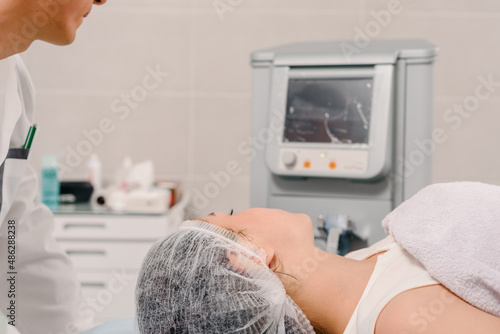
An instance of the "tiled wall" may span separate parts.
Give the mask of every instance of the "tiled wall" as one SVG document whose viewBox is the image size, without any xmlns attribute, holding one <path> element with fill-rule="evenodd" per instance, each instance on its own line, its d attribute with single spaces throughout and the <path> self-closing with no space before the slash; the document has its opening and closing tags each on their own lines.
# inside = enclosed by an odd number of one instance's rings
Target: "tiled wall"
<svg viewBox="0 0 500 334">
<path fill-rule="evenodd" d="M 237 154 L 237 146 L 250 135 L 250 80 L 249 53 L 254 50 L 295 41 L 352 39 L 356 29 L 364 29 L 367 22 L 374 20 L 371 12 L 387 9 L 392 0 L 224 0 L 218 1 L 234 7 L 219 16 L 212 0 L 109 0 L 105 6 L 95 7 L 79 32 L 77 40 L 72 46 L 61 48 L 38 43 L 24 55 L 38 90 L 37 120 L 41 127 L 34 149 L 32 161 L 37 167 L 44 152 L 60 154 L 62 162 L 67 164 L 65 153 L 74 150 L 97 152 L 103 162 L 105 176 L 110 178 L 126 153 L 135 161 L 153 159 L 158 175 L 164 178 L 182 181 L 185 186 L 201 189 L 210 179 L 210 172 L 223 170 L 229 160 L 237 160 L 244 168 L 219 195 L 208 201 L 205 211 L 247 208 L 249 204 L 249 168 L 247 157 Z M 475 180 L 500 184 L 500 86 L 472 112 L 464 114 L 461 124 L 448 122 L 444 118 L 446 110 L 473 97 L 481 75 L 500 83 L 500 2 L 496 0 L 399 0 L 402 12 L 391 17 L 389 24 L 381 29 L 378 38 L 425 38 L 438 45 L 441 51 L 436 70 L 435 126 L 445 130 L 448 140 L 437 146 L 434 156 L 434 181 Z M 110 130 L 101 137 L 94 131 L 94 147 L 87 147 L 82 131 L 97 128 L 102 119 L 107 119 Z M 70 178 L 85 177 L 85 162 L 77 166 L 78 158 L 72 155 Z M 153 78 L 143 85 L 149 71 L 169 72 L 168 78 L 158 77 L 159 85 L 153 89 Z M 132 95 L 141 102 L 126 102 L 127 95 Z"/>
</svg>

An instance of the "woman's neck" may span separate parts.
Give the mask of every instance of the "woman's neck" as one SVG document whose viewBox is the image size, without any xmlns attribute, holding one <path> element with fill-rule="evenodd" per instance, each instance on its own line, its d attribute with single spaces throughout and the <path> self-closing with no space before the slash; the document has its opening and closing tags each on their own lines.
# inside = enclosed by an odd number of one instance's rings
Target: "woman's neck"
<svg viewBox="0 0 500 334">
<path fill-rule="evenodd" d="M 296 279 L 289 277 L 282 279 L 291 297 L 304 312 L 313 325 L 323 328 L 328 334 L 342 334 L 346 327 L 362 295 L 375 267 L 376 257 L 363 261 L 354 260 L 328 253 L 315 249 L 313 253 L 301 260 L 301 265 L 295 264 L 290 272 Z"/>
<path fill-rule="evenodd" d="M 0 59 L 3 59 L 26 50 L 36 38 L 38 34 L 38 29 L 28 13 L 30 8 L 23 8 L 23 6 L 15 5 L 13 1 L 9 0 L 2 0 L 0 3 Z"/>
</svg>

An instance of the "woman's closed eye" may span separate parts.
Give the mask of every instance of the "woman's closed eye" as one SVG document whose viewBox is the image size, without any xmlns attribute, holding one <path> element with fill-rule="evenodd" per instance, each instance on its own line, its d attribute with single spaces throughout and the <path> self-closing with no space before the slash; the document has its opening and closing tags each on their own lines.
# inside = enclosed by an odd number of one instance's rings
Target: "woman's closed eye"
<svg viewBox="0 0 500 334">
<path fill-rule="evenodd" d="M 216 216 L 215 213 L 216 212 L 212 212 L 207 215 L 209 216 Z M 233 215 L 234 209 L 231 209 L 230 213 L 229 214 L 231 217 Z"/>
</svg>

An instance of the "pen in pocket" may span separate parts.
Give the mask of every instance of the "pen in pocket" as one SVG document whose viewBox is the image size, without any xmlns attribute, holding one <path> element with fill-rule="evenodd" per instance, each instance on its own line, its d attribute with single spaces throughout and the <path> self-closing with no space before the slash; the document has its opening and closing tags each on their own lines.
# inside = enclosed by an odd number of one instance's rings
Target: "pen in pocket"
<svg viewBox="0 0 500 334">
<path fill-rule="evenodd" d="M 23 147 L 23 149 L 30 149 L 32 144 L 33 139 L 37 129 L 37 124 L 35 124 L 30 127 L 30 128 L 24 144 Z"/>
</svg>

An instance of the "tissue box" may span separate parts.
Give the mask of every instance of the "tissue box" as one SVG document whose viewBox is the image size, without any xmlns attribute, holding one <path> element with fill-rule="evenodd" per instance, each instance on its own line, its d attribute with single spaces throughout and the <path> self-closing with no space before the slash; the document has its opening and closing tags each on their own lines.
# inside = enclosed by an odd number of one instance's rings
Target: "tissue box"
<svg viewBox="0 0 500 334">
<path fill-rule="evenodd" d="M 155 188 L 148 190 L 142 189 L 134 190 L 127 192 L 111 188 L 106 191 L 104 191 L 93 200 L 98 202 L 93 205 L 107 208 L 113 211 L 120 212 L 127 212 L 153 214 L 164 213 L 168 211 L 170 200 L 171 192 L 164 189 L 159 189 Z M 98 199 L 102 199 L 99 203 Z"/>
<path fill-rule="evenodd" d="M 135 190 L 130 192 L 125 196 L 124 201 L 124 211 L 128 212 L 149 213 L 163 213 L 167 211 L 169 206 L 170 200 L 170 194 L 167 190 L 161 189 L 153 189 L 151 190 Z"/>
</svg>

